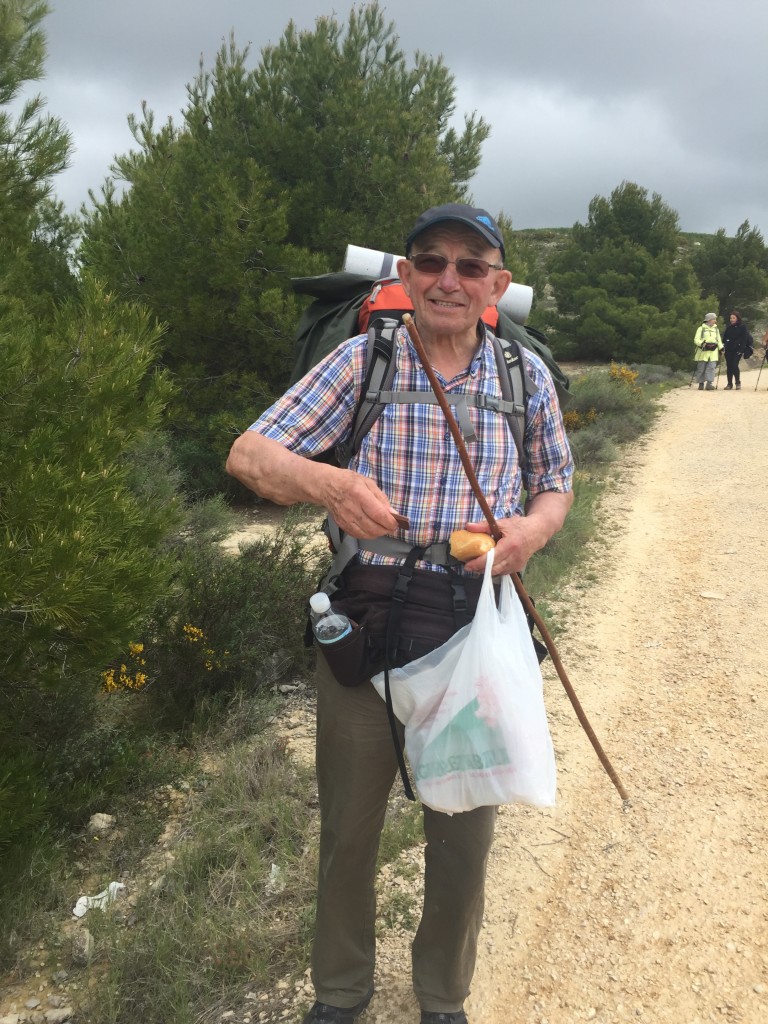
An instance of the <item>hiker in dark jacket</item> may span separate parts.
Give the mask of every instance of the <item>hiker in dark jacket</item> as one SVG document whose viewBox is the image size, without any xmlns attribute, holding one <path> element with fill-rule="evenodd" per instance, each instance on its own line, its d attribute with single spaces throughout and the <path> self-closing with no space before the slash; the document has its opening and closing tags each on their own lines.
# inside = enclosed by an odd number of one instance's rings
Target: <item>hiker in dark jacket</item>
<svg viewBox="0 0 768 1024">
<path fill-rule="evenodd" d="M 742 320 L 738 310 L 733 310 L 729 318 L 729 324 L 723 335 L 724 351 L 726 363 L 727 379 L 726 390 L 731 390 L 735 380 L 735 387 L 738 391 L 741 388 L 739 362 L 747 347 L 747 326 Z"/>
<path fill-rule="evenodd" d="M 359 548 L 342 577 L 348 595 L 362 593 L 361 618 L 384 592 L 385 610 L 392 604 L 392 576 L 401 573 L 405 555 L 393 553 L 395 544 L 417 556 L 399 634 L 413 644 L 407 629 L 424 610 L 446 625 L 446 639 L 457 630 L 453 583 L 457 578 L 473 615 L 486 555 L 451 569 L 434 554 L 458 528 L 488 533 L 439 408 L 426 403 L 389 404 L 370 429 L 347 469 L 311 458 L 348 440 L 365 374 L 367 335 L 342 343 L 298 382 L 233 444 L 226 470 L 255 492 L 282 505 L 305 501 L 326 508 L 347 536 L 359 540 Z M 350 1024 L 365 1010 L 373 994 L 376 913 L 375 902 L 376 858 L 388 800 L 398 765 L 385 705 L 367 677 L 358 686 L 340 686 L 325 656 L 318 651 L 316 756 L 321 817 L 320 861 L 312 977 L 317 999 L 304 1024 Z M 447 392 L 473 397 L 500 395 L 499 371 L 493 351 L 493 337 L 480 319 L 483 311 L 502 297 L 512 277 L 503 267 L 504 243 L 497 224 L 485 211 L 449 203 L 422 213 L 406 241 L 406 258 L 397 264 L 428 357 Z M 463 1004 L 469 992 L 482 920 L 486 866 L 493 836 L 496 808 L 487 806 L 451 815 L 424 806 L 425 890 L 421 921 L 412 946 L 412 976 L 423 1024 L 467 1024 Z M 506 418 L 474 403 L 468 410 L 476 437 L 472 447 L 482 464 L 484 489 L 502 535 L 495 549 L 493 572 L 498 575 L 522 570 L 531 555 L 561 528 L 572 501 L 573 464 L 551 376 L 540 358 L 524 349 L 525 368 L 537 390 L 528 398 L 523 466 Z M 432 392 L 405 326 L 397 328 L 397 366 L 392 391 Z M 407 532 L 395 519 L 394 511 L 409 519 Z"/>
</svg>

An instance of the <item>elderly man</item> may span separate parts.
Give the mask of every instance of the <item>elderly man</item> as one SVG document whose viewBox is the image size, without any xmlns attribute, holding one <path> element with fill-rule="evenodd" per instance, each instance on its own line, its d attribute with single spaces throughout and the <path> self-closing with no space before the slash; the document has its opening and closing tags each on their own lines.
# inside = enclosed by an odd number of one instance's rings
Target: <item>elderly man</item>
<svg viewBox="0 0 768 1024">
<path fill-rule="evenodd" d="M 281 504 L 309 502 L 327 509 L 342 531 L 361 542 L 350 569 L 357 589 L 379 599 L 403 558 L 387 553 L 381 538 L 396 538 L 422 549 L 446 540 L 455 528 L 488 533 L 439 407 L 415 403 L 386 405 L 347 468 L 312 459 L 348 438 L 365 373 L 367 338 L 364 334 L 341 345 L 297 383 L 234 443 L 226 469 L 259 495 Z M 367 1007 L 373 992 L 375 957 L 375 874 L 378 843 L 397 763 L 385 706 L 368 680 L 355 688 L 339 686 L 319 652 L 317 672 L 317 766 L 321 814 L 319 886 L 312 974 L 317 999 L 304 1024 L 351 1024 Z M 512 278 L 504 266 L 504 242 L 497 224 L 485 210 L 449 203 L 422 213 L 406 240 L 406 258 L 397 264 L 428 357 L 446 394 L 502 396 L 491 334 L 479 317 L 501 298 Z M 518 571 L 561 528 L 572 501 L 572 461 L 552 380 L 541 359 L 526 351 L 524 361 L 534 392 L 528 400 L 524 437 L 525 459 L 520 460 L 506 417 L 478 403 L 469 410 L 476 439 L 469 445 L 478 476 L 502 535 L 495 550 L 494 575 Z M 487 807 L 449 816 L 424 806 L 425 892 L 422 917 L 412 948 L 413 984 L 424 1024 L 463 1024 L 482 920 L 486 866 L 494 829 L 495 808 Z M 436 608 L 446 608 L 446 637 L 455 631 L 451 597 L 457 577 L 464 583 L 471 614 L 476 603 L 485 555 L 471 559 L 462 570 L 434 562 L 426 552 L 415 568 L 414 603 L 433 593 Z M 430 386 L 404 326 L 397 331 L 394 390 L 430 392 Z M 399 528 L 394 512 L 408 517 L 409 530 Z M 407 634 L 411 617 L 407 605 L 400 628 Z"/>
</svg>

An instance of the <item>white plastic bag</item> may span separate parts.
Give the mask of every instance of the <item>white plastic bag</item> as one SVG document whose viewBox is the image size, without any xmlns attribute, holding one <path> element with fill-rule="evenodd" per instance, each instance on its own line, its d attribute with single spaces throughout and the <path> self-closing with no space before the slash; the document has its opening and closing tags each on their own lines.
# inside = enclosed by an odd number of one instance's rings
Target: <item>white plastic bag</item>
<svg viewBox="0 0 768 1024">
<path fill-rule="evenodd" d="M 85 896 L 79 897 L 72 912 L 75 917 L 83 917 L 89 909 L 97 908 L 103 910 L 115 899 L 120 891 L 125 889 L 125 885 L 116 881 L 112 881 L 105 890 L 93 897 Z"/>
<path fill-rule="evenodd" d="M 432 809 L 452 813 L 517 801 L 542 806 L 551 806 L 555 803 L 556 781 L 555 759 L 544 706 L 542 677 L 525 616 L 509 575 L 502 577 L 500 608 L 496 607 L 492 579 L 493 551 L 488 553 L 483 585 L 475 617 L 443 646 L 402 668 L 389 671 L 393 710 L 405 727 L 405 747 L 420 800 Z M 384 673 L 380 673 L 372 680 L 379 694 L 384 696 Z"/>
</svg>

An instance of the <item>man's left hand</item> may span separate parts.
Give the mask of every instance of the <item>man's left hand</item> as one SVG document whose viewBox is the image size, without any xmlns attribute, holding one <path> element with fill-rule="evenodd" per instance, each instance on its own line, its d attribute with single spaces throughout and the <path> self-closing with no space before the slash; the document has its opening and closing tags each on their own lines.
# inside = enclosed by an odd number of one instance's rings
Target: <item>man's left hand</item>
<svg viewBox="0 0 768 1024">
<path fill-rule="evenodd" d="M 573 501 L 573 492 L 544 491 L 535 496 L 527 503 L 525 515 L 495 520 L 501 536 L 497 541 L 494 555 L 493 576 L 503 575 L 515 572 L 522 572 L 531 556 L 543 547 L 554 534 L 560 530 Z M 473 573 L 481 573 L 485 570 L 486 554 L 465 563 L 466 570 Z M 486 520 L 476 523 L 468 523 L 466 529 L 471 532 L 492 533 Z"/>
</svg>

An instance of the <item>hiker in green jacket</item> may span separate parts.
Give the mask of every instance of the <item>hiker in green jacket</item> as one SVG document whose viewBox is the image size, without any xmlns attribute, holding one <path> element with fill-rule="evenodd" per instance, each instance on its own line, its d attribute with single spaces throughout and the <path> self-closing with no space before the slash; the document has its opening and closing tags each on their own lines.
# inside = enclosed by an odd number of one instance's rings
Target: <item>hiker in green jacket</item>
<svg viewBox="0 0 768 1024">
<path fill-rule="evenodd" d="M 715 369 L 723 350 L 723 344 L 717 324 L 717 317 L 715 313 L 707 313 L 702 324 L 697 329 L 694 340 L 695 350 L 694 358 L 696 363 L 695 376 L 699 390 L 714 390 Z"/>
</svg>

